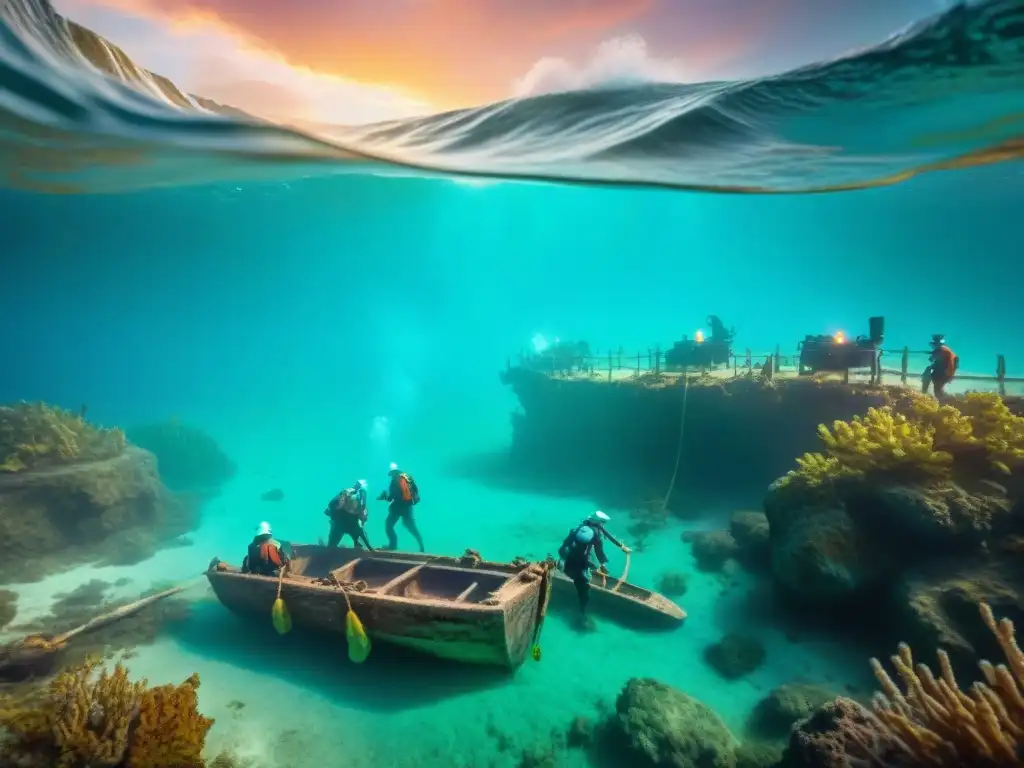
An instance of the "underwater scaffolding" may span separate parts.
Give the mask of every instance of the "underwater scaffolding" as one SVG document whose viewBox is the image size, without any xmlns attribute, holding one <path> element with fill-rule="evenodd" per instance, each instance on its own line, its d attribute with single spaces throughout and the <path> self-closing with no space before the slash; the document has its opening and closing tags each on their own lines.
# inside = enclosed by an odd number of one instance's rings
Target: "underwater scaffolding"
<svg viewBox="0 0 1024 768">
<path fill-rule="evenodd" d="M 621 349 L 600 353 L 584 341 L 559 341 L 509 359 L 500 379 L 515 392 L 521 408 L 512 414 L 513 434 L 510 460 L 515 469 L 543 477 L 546 486 L 562 483 L 567 491 L 602 484 L 632 487 L 647 499 L 662 495 L 674 472 L 692 489 L 729 487 L 758 493 L 787 471 L 792 458 L 813 449 L 819 425 L 849 419 L 870 409 L 921 397 L 921 378 L 931 351 L 884 348 L 884 319 L 870 318 L 868 335 L 851 338 L 842 333 L 805 336 L 793 354 L 783 354 L 781 344 L 771 351 L 734 350 L 734 334 L 713 316 L 711 333 L 682 339 L 667 349 L 656 346 L 632 354 Z M 995 358 L 992 375 L 957 372 L 946 393 L 971 388 L 999 393 L 1013 410 L 1024 407 L 1024 377 L 1009 377 L 1004 354 Z M 601 505 L 634 504 L 642 497 L 609 487 L 597 489 Z"/>
</svg>

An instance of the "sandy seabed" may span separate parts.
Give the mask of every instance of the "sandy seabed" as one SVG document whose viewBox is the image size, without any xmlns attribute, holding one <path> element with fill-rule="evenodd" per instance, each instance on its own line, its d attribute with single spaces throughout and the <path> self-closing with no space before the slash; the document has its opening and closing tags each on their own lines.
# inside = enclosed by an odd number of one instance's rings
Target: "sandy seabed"
<svg viewBox="0 0 1024 768">
<path fill-rule="evenodd" d="M 548 746 L 553 730 L 563 734 L 576 716 L 596 717 L 614 707 L 614 698 L 630 677 L 653 677 L 687 692 L 715 709 L 741 739 L 745 720 L 758 700 L 779 684 L 795 681 L 823 683 L 840 692 L 846 682 L 864 682 L 868 661 L 828 642 L 802 637 L 797 644 L 751 616 L 749 591 L 754 578 L 741 572 L 730 580 L 697 571 L 688 546 L 679 540 L 685 530 L 721 528 L 736 505 L 723 498 L 720 508 L 707 510 L 698 523 L 674 523 L 650 538 L 643 552 L 634 554 L 629 579 L 653 588 L 664 571 L 685 572 L 689 581 L 688 593 L 679 600 L 689 615 L 684 626 L 670 633 L 639 633 L 599 620 L 596 632 L 579 633 L 565 616 L 553 613 L 544 627 L 542 661 L 529 661 L 513 676 L 446 665 L 378 648 L 362 667 L 350 663 L 343 643 L 274 634 L 268 614 L 265 626 L 241 620 L 219 605 L 204 578 L 195 578 L 185 594 L 192 604 L 189 617 L 151 645 L 138 648 L 128 662 L 133 675 L 157 684 L 182 681 L 195 670 L 201 676 L 200 708 L 216 721 L 207 742 L 210 756 L 227 747 L 267 768 L 344 764 L 348 766 L 515 766 L 523 749 Z M 261 457 L 237 456 L 241 472 L 206 509 L 203 527 L 189 536 L 191 546 L 165 550 L 135 567 L 79 568 L 35 584 L 19 585 L 19 623 L 47 614 L 54 596 L 95 578 L 111 583 L 131 579 L 110 593 L 130 600 L 151 586 L 200 575 L 214 555 L 234 563 L 240 561 L 257 522 L 268 519 L 279 538 L 301 542 L 326 536 L 325 501 L 352 478 L 331 478 L 331 467 L 300 466 L 261 470 Z M 557 499 L 493 489 L 422 464 L 414 470 L 425 499 L 416 512 L 429 551 L 456 555 L 471 546 L 488 558 L 541 557 L 556 550 L 568 528 L 593 511 L 586 500 Z M 724 681 L 702 661 L 704 647 L 734 628 L 759 636 L 767 651 L 765 666 L 739 681 Z M 369 525 L 371 543 L 383 544 L 384 505 L 373 505 Z M 282 487 L 286 497 L 279 503 L 259 502 L 262 491 Z M 607 510 L 612 516 L 611 530 L 625 533 L 627 512 Z M 567 752 L 559 760 L 566 766 L 586 764 L 581 752 Z M 611 549 L 610 571 L 618 574 L 624 565 L 621 553 Z M 400 531 L 400 544 L 410 546 L 410 536 Z"/>
</svg>

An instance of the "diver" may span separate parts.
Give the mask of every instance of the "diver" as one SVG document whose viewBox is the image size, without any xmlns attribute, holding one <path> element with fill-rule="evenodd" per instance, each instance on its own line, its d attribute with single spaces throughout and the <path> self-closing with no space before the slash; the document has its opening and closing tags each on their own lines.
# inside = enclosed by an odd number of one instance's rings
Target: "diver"
<svg viewBox="0 0 1024 768">
<path fill-rule="evenodd" d="M 387 550 L 397 550 L 398 544 L 395 526 L 399 519 L 417 542 L 421 553 L 425 551 L 423 541 L 415 521 L 414 508 L 420 501 L 418 486 L 410 474 L 400 470 L 396 463 L 391 463 L 389 470 L 390 480 L 388 490 L 378 495 L 378 500 L 390 502 L 389 509 L 385 524 L 385 528 L 388 539 Z"/>
<path fill-rule="evenodd" d="M 952 381 L 959 367 L 959 357 L 946 345 L 944 336 L 940 334 L 934 334 L 930 343 L 932 350 L 929 358 L 930 362 L 922 374 L 922 392 L 927 393 L 930 385 L 933 385 L 936 398 L 942 398 L 945 394 L 945 387 Z"/>
<path fill-rule="evenodd" d="M 255 536 L 248 547 L 248 553 L 242 563 L 242 572 L 268 576 L 277 576 L 282 568 L 289 564 L 290 560 L 283 550 L 279 542 L 273 539 L 271 525 L 265 521 L 259 524 Z"/>
<path fill-rule="evenodd" d="M 367 480 L 359 480 L 356 484 L 343 490 L 330 501 L 324 513 L 331 520 L 327 546 L 333 548 L 338 546 L 346 535 L 351 536 L 355 548 L 360 548 L 365 544 L 366 550 L 373 551 L 365 531 L 365 525 L 368 517 L 367 504 Z"/>
<path fill-rule="evenodd" d="M 608 532 L 604 525 L 611 519 L 603 511 L 597 511 L 569 532 L 558 551 L 563 571 L 573 582 L 576 588 L 582 619 L 586 623 L 590 584 L 590 571 L 607 574 L 606 564 L 608 559 L 605 553 L 602 539 L 606 538 L 626 554 L 630 554 L 631 550 Z M 598 564 L 593 563 L 591 559 L 592 551 L 596 556 Z"/>
</svg>

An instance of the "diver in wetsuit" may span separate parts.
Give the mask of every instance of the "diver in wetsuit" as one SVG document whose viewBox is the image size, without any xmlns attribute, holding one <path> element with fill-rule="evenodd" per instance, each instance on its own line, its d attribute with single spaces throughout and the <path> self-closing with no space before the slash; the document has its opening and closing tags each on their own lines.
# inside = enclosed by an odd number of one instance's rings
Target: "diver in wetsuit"
<svg viewBox="0 0 1024 768">
<path fill-rule="evenodd" d="M 922 392 L 927 393 L 930 385 L 934 385 L 934 393 L 936 398 L 942 398 L 945 393 L 945 388 L 954 377 L 958 369 L 959 363 L 959 357 L 946 345 L 944 336 L 937 334 L 932 337 L 930 344 L 932 351 L 929 359 L 930 363 L 923 373 L 922 378 Z"/>
<path fill-rule="evenodd" d="M 415 480 L 410 474 L 399 469 L 397 463 L 391 463 L 389 470 L 389 489 L 378 496 L 378 500 L 389 502 L 389 509 L 385 524 L 385 529 L 388 540 L 387 550 L 397 550 L 398 544 L 395 526 L 399 520 L 417 542 L 420 552 L 424 552 L 424 543 L 415 521 L 414 508 L 420 501 L 419 491 Z"/>
<path fill-rule="evenodd" d="M 628 555 L 631 550 L 620 542 L 607 531 L 604 524 L 610 520 L 609 516 L 598 510 L 586 520 L 569 531 L 559 550 L 559 557 L 562 562 L 562 570 L 573 582 L 576 588 L 582 618 L 586 621 L 590 586 L 590 572 L 595 570 L 603 574 L 607 573 L 606 564 L 608 560 L 602 540 L 606 538 Z M 591 562 L 592 551 L 596 556 L 598 564 Z"/>
<path fill-rule="evenodd" d="M 346 535 L 351 536 L 355 548 L 360 548 L 364 543 L 367 550 L 374 551 L 365 532 L 365 524 L 368 518 L 366 489 L 367 485 L 366 480 L 359 480 L 356 484 L 343 490 L 331 500 L 324 514 L 331 520 L 327 546 L 336 548 Z"/>
</svg>

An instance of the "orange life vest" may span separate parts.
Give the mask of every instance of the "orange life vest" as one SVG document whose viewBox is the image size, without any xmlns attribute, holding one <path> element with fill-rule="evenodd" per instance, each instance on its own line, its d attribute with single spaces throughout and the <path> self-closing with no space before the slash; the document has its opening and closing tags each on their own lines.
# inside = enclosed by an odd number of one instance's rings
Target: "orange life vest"
<svg viewBox="0 0 1024 768">
<path fill-rule="evenodd" d="M 420 500 L 417 486 L 414 479 L 408 474 L 403 472 L 398 475 L 398 485 L 402 501 L 416 505 Z"/>
<path fill-rule="evenodd" d="M 941 372 L 948 378 L 952 379 L 958 368 L 958 357 L 947 345 L 941 345 L 936 350 L 936 362 L 941 364 Z"/>
</svg>

